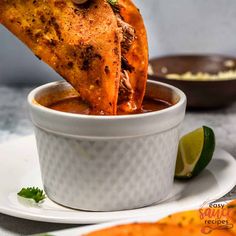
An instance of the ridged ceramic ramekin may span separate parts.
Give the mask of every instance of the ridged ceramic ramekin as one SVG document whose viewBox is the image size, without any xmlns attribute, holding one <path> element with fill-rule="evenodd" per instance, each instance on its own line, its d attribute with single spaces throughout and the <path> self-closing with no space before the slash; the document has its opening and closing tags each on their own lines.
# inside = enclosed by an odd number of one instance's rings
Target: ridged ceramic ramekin
<svg viewBox="0 0 236 236">
<path fill-rule="evenodd" d="M 55 111 L 45 107 L 49 101 L 55 101 L 62 96 L 69 96 L 76 93 L 67 82 L 53 82 L 37 88 L 29 94 L 28 99 L 31 117 L 34 124 L 43 183 L 48 197 L 52 200 L 62 205 L 77 209 L 93 211 L 111 211 L 140 208 L 165 199 L 173 186 L 174 173 L 179 137 L 179 127 L 185 116 L 186 96 L 178 89 L 165 84 L 148 81 L 146 95 L 171 102 L 175 105 L 163 110 L 144 114 L 121 116 L 93 116 L 73 114 Z"/>
</svg>

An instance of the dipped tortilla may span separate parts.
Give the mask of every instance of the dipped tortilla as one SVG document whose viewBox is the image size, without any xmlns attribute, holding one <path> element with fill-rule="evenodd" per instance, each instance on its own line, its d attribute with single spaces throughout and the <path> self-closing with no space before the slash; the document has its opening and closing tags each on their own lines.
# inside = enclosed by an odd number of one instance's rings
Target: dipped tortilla
<svg viewBox="0 0 236 236">
<path fill-rule="evenodd" d="M 18 0 L 0 0 L 0 22 L 28 46 L 33 51 L 36 56 L 44 61 L 72 85 L 79 93 L 82 99 L 87 102 L 92 107 L 94 114 L 105 115 L 116 115 L 118 107 L 122 109 L 131 111 L 140 108 L 142 103 L 145 91 L 147 76 L 148 54 L 146 33 L 142 18 L 138 10 L 130 0 L 121 0 L 116 4 L 110 4 L 105 0 L 88 0 L 88 2 L 82 5 L 76 5 L 70 0 L 28 0 L 24 1 Z"/>
</svg>

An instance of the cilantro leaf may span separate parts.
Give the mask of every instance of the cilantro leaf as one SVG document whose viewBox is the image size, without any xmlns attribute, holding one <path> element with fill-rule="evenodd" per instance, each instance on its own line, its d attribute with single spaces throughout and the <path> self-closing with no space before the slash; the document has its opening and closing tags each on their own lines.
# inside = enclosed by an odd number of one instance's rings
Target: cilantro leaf
<svg viewBox="0 0 236 236">
<path fill-rule="evenodd" d="M 109 4 L 113 5 L 113 6 L 117 4 L 118 2 L 118 0 L 107 0 Z"/>
<path fill-rule="evenodd" d="M 24 198 L 32 199 L 37 203 L 38 203 L 46 198 L 46 196 L 43 191 L 38 188 L 33 187 L 30 187 L 26 188 L 22 188 L 20 192 L 16 193 L 20 196 Z"/>
</svg>

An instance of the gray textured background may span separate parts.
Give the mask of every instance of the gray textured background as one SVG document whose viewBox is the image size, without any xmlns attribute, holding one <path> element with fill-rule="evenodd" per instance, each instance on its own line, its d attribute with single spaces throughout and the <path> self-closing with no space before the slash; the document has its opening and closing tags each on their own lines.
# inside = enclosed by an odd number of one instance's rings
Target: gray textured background
<svg viewBox="0 0 236 236">
<path fill-rule="evenodd" d="M 193 52 L 206 53 L 220 53 L 236 55 L 236 1 L 234 0 L 151 0 L 134 0 L 140 8 L 145 20 L 148 31 L 149 38 L 150 52 L 151 57 L 168 54 L 177 53 L 189 53 Z M 0 84 L 5 83 L 9 84 L 16 83 L 24 84 L 31 83 L 41 83 L 54 80 L 59 79 L 58 75 L 32 55 L 32 53 L 20 42 L 0 25 Z"/>
</svg>

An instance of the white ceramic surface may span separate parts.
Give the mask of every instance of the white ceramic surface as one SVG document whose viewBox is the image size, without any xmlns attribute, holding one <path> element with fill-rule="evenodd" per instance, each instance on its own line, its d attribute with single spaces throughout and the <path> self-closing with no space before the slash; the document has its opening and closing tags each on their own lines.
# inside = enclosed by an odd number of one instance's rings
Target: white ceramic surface
<svg viewBox="0 0 236 236">
<path fill-rule="evenodd" d="M 179 135 L 179 127 L 185 115 L 186 97 L 180 90 L 164 84 L 148 81 L 147 94 L 163 96 L 158 98 L 165 100 L 168 96 L 175 105 L 161 111 L 137 115 L 117 116 L 92 116 L 71 114 L 52 110 L 35 103 L 40 101 L 42 97 L 46 97 L 59 91 L 68 90 L 70 86 L 65 82 L 57 82 L 42 86 L 31 92 L 28 99 L 32 120 L 35 125 L 35 131 L 44 188 L 49 198 L 62 205 L 77 209 L 95 211 L 110 211 L 140 208 L 165 199 L 173 186 L 173 182 Z"/>
<path fill-rule="evenodd" d="M 34 186 L 42 188 L 42 184 L 35 141 L 33 135 L 0 145 L 0 184 L 1 188 L 0 195 L 0 213 L 22 218 L 39 221 L 63 223 L 80 224 L 98 223 L 140 217 L 152 217 L 158 219 L 171 213 L 188 209 L 198 208 L 207 200 L 212 200 L 220 198 L 232 189 L 236 184 L 236 162 L 232 156 L 226 152 L 220 149 L 216 150 L 213 160 L 204 172 L 196 178 L 188 182 L 181 182 L 175 181 L 174 185 L 167 200 L 159 204 L 155 204 L 149 207 L 133 210 L 114 212 L 94 212 L 78 211 L 63 207 L 56 204 L 47 198 L 41 205 L 37 205 L 21 198 L 17 198 L 17 192 L 23 187 L 27 187 Z"/>
</svg>

